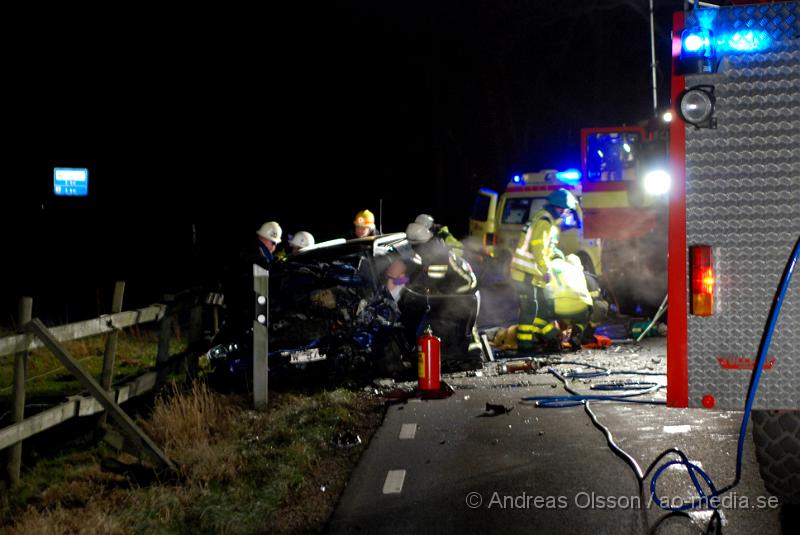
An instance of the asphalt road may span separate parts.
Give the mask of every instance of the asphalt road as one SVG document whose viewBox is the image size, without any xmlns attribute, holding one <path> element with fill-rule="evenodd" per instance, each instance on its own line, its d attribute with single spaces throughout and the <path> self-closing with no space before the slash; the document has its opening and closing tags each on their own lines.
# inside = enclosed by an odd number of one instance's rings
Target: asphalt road
<svg viewBox="0 0 800 535">
<path fill-rule="evenodd" d="M 383 424 L 365 452 L 329 524 L 329 533 L 520 533 L 599 534 L 648 533 L 665 512 L 650 500 L 647 489 L 643 497 L 631 469 L 608 449 L 603 434 L 593 426 L 582 408 L 543 409 L 519 402 L 522 396 L 564 393 L 556 378 L 543 372 L 492 376 L 489 371 L 482 377 L 456 376 L 448 380 L 457 390 L 448 400 L 414 401 L 390 406 Z M 609 427 L 618 443 L 645 469 L 661 451 L 677 445 L 721 487 L 733 480 L 740 412 L 670 409 L 660 406 L 597 402 L 593 407 L 600 421 Z M 778 534 L 788 515 L 762 487 L 751 439 L 747 439 L 741 484 L 729 494 L 722 510 L 724 534 Z M 665 371 L 665 340 L 652 338 L 640 346 L 620 346 L 608 350 L 580 351 L 571 358 L 614 368 Z M 659 480 L 659 495 L 680 504 L 694 497 L 686 470 L 673 466 Z M 672 518 L 662 524 L 657 533 L 700 533 L 710 519 L 710 511 L 691 512 L 692 519 Z M 509 414 L 486 416 L 486 402 L 514 407 Z M 660 392 L 653 399 L 665 399 Z M 581 391 L 588 385 L 577 383 Z"/>
</svg>

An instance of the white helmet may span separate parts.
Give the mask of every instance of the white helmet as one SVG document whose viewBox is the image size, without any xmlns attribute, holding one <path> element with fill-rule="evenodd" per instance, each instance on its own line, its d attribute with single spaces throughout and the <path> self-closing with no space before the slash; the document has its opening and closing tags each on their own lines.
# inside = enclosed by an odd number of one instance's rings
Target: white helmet
<svg viewBox="0 0 800 535">
<path fill-rule="evenodd" d="M 305 248 L 313 246 L 315 244 L 315 240 L 312 234 L 308 232 L 304 231 L 299 231 L 293 235 L 289 242 L 291 246 L 296 247 L 301 250 Z"/>
<path fill-rule="evenodd" d="M 431 231 L 424 227 L 422 224 L 414 222 L 409 224 L 406 230 L 406 234 L 409 240 L 413 244 L 420 244 L 429 241 L 432 237 Z"/>
<path fill-rule="evenodd" d="M 434 222 L 434 218 L 430 215 L 426 214 L 420 214 L 415 218 L 415 223 L 419 224 L 426 228 L 430 230 Z"/>
<path fill-rule="evenodd" d="M 265 239 L 269 240 L 273 242 L 277 245 L 281 242 L 282 230 L 280 226 L 277 222 L 271 221 L 263 224 L 257 231 L 257 235 Z"/>
</svg>

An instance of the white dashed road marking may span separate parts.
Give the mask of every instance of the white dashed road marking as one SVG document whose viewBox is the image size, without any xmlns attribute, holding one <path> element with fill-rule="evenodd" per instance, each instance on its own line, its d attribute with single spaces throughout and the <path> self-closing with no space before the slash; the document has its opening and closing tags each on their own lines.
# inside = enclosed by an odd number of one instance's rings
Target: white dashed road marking
<svg viewBox="0 0 800 535">
<path fill-rule="evenodd" d="M 414 439 L 416 433 L 417 427 L 417 423 L 406 423 L 402 424 L 399 436 L 399 439 L 404 440 Z"/>
<path fill-rule="evenodd" d="M 686 433 L 690 431 L 691 427 L 690 425 L 676 425 L 672 426 L 663 426 L 663 433 Z"/>
<path fill-rule="evenodd" d="M 406 473 L 406 470 L 390 470 L 387 474 L 383 488 L 383 494 L 397 494 L 401 493 Z"/>
</svg>

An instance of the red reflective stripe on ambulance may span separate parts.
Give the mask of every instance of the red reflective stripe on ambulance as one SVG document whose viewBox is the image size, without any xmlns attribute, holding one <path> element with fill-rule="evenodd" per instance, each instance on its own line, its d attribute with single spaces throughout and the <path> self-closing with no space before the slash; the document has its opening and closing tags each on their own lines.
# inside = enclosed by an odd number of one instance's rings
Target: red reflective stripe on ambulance
<svg viewBox="0 0 800 535">
<path fill-rule="evenodd" d="M 540 191 L 555 191 L 561 189 L 574 190 L 576 187 L 565 184 L 559 185 L 539 185 L 517 186 L 508 186 L 505 192 L 517 192 Z"/>
</svg>

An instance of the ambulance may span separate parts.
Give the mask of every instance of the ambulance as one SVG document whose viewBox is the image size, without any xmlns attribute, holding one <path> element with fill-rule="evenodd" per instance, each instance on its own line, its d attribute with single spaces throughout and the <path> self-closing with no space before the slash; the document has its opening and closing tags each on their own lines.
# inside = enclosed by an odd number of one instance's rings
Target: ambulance
<svg viewBox="0 0 800 535">
<path fill-rule="evenodd" d="M 485 188 L 478 191 L 469 223 L 469 238 L 466 245 L 471 249 L 470 253 L 494 258 L 500 266 L 507 267 L 524 225 L 528 223 L 531 216 L 545 205 L 547 196 L 561 188 L 569 190 L 580 200 L 581 196 L 581 172 L 575 168 L 561 171 L 551 169 L 514 176 L 502 194 Z M 584 213 L 579 205 L 575 217 L 561 233 L 559 247 L 566 255 L 575 254 L 581 261 L 585 270 L 598 275 L 602 275 L 602 243 L 600 239 L 584 239 Z"/>
</svg>

